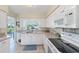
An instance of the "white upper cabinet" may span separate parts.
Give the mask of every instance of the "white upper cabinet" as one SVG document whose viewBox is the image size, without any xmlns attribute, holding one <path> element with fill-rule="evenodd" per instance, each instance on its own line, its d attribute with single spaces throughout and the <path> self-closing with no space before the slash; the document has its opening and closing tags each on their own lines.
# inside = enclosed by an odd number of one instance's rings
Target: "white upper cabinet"
<svg viewBox="0 0 79 59">
<path fill-rule="evenodd" d="M 64 27 L 64 12 L 63 11 L 55 15 L 56 19 L 55 17 L 54 22 L 55 27 Z"/>
<path fill-rule="evenodd" d="M 55 28 L 56 27 L 64 27 L 64 21 L 65 21 L 62 15 L 58 15 L 58 16 L 54 21 Z"/>
<path fill-rule="evenodd" d="M 47 20 L 46 27 L 52 27 L 52 19 L 53 18 L 49 17 L 45 20 Z"/>
<path fill-rule="evenodd" d="M 0 11 L 0 28 L 6 28 L 7 26 L 7 16 L 6 12 L 5 12 L 1 10 Z"/>
<path fill-rule="evenodd" d="M 62 6 L 58 7 L 55 11 L 56 12 L 52 12 L 54 13 L 52 14 L 48 17 L 48 24 L 49 26 L 53 28 L 58 27 L 63 27 L 64 21 L 64 6 Z M 51 19 L 50 20 L 50 18 L 51 18 Z M 50 26 L 50 25 L 51 25 L 52 26 Z"/>
<path fill-rule="evenodd" d="M 74 26 L 74 20 L 75 20 L 77 19 L 73 19 L 75 18 L 73 17 L 77 15 L 74 15 L 75 7 L 76 6 L 65 6 L 65 8 L 64 15 L 65 13 L 64 18 L 65 22 L 64 26 L 67 28 L 73 28 Z"/>
<path fill-rule="evenodd" d="M 56 9 L 54 13 L 50 14 L 52 15 L 47 18 L 48 22 L 47 26 L 48 24 L 48 26 L 53 28 L 57 27 L 68 28 L 79 28 L 79 6 L 75 5 L 64 5 L 60 6 Z"/>
<path fill-rule="evenodd" d="M 65 26 L 67 28 L 79 28 L 79 6 L 71 6 L 71 8 L 70 6 L 68 10 L 68 7 L 65 11 L 65 23 L 66 21 Z"/>
</svg>

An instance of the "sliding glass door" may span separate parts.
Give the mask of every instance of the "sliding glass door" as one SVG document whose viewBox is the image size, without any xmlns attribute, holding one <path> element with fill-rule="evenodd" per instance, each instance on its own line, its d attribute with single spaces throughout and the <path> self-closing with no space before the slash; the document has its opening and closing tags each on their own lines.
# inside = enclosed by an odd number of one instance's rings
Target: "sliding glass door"
<svg viewBox="0 0 79 59">
<path fill-rule="evenodd" d="M 16 27 L 16 19 L 14 17 L 8 16 L 7 27 L 7 35 L 11 38 L 7 39 L 9 40 L 9 52 L 15 52 L 16 50 L 16 41 L 15 43 L 16 39 L 16 31 L 15 33 Z"/>
<path fill-rule="evenodd" d="M 14 38 L 15 27 L 16 29 L 15 25 L 16 21 L 15 23 L 15 18 L 8 16 L 8 21 L 7 25 L 8 23 L 7 30 L 7 34 L 12 37 Z"/>
</svg>

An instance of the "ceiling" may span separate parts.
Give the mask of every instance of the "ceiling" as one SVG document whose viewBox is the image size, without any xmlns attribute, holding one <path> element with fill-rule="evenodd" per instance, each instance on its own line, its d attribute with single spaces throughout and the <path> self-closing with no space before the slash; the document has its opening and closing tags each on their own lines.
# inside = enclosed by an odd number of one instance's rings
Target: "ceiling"
<svg viewBox="0 0 79 59">
<path fill-rule="evenodd" d="M 11 11 L 17 14 L 22 17 L 47 17 L 50 13 L 54 11 L 57 6 L 58 5 L 10 5 L 9 7 Z"/>
</svg>

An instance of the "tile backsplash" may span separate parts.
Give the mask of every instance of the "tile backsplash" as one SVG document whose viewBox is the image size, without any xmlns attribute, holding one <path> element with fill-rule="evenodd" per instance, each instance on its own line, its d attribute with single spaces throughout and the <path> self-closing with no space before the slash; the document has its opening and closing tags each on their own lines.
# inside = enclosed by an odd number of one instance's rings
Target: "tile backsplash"
<svg viewBox="0 0 79 59">
<path fill-rule="evenodd" d="M 69 33 L 79 34 L 79 28 L 63 28 L 63 32 L 71 32 Z"/>
</svg>

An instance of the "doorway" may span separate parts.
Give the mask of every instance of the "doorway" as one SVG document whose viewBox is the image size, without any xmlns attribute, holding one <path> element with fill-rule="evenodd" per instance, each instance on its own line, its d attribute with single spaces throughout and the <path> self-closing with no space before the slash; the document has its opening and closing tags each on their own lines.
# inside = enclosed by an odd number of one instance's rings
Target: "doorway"
<svg viewBox="0 0 79 59">
<path fill-rule="evenodd" d="M 11 38 L 7 39 L 9 40 L 9 52 L 15 52 L 16 50 L 16 44 L 15 40 L 16 34 L 15 29 L 16 31 L 16 19 L 14 17 L 8 16 L 7 25 L 7 35 Z"/>
</svg>

